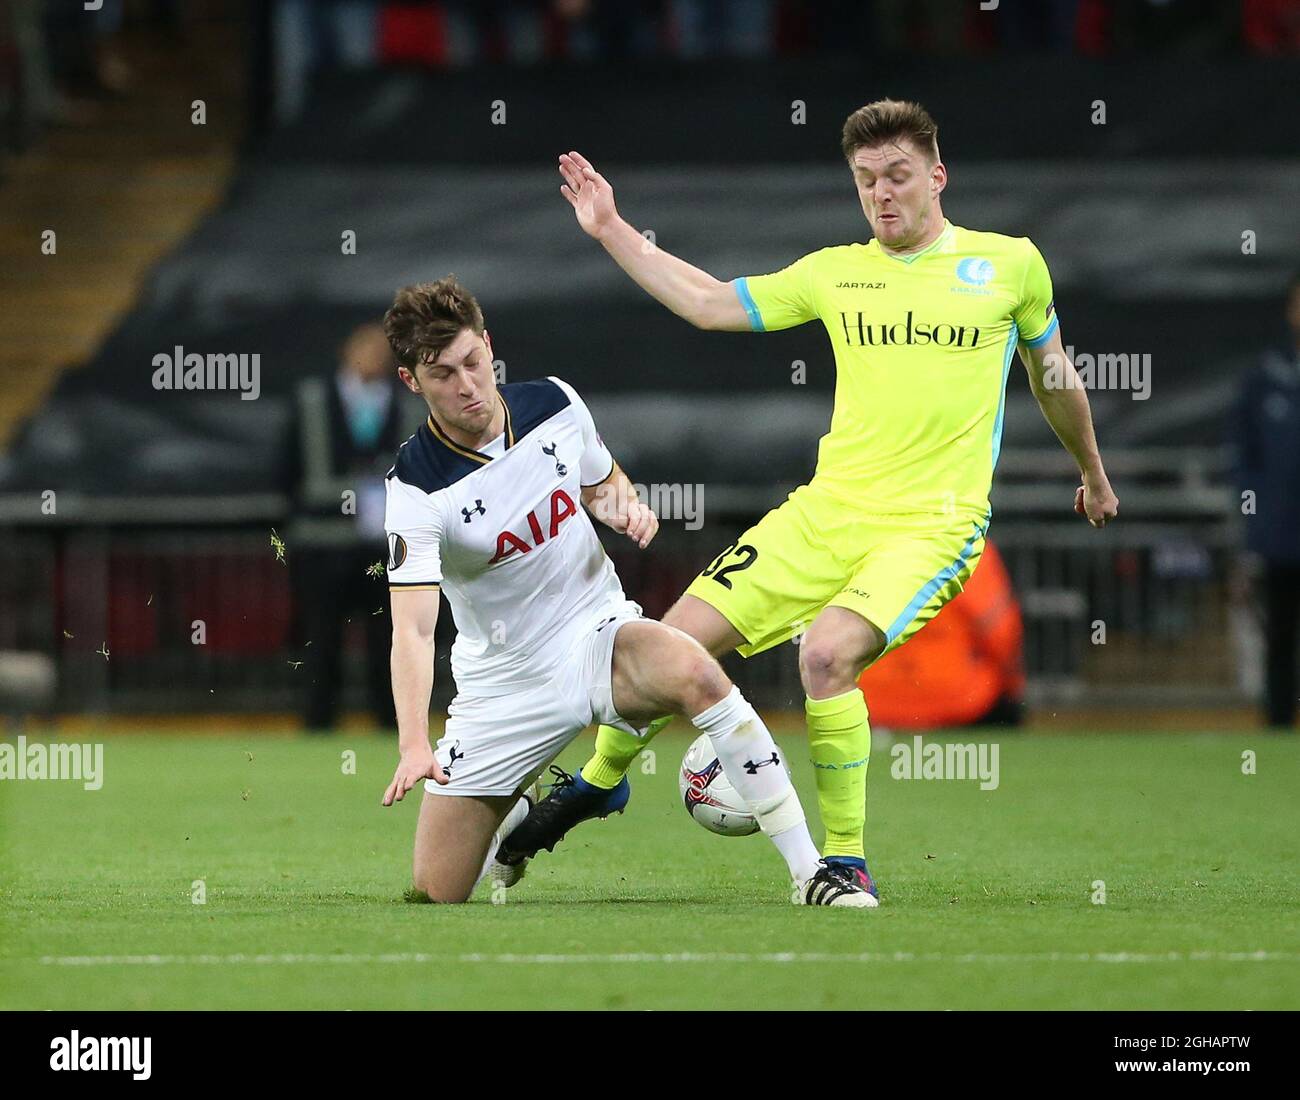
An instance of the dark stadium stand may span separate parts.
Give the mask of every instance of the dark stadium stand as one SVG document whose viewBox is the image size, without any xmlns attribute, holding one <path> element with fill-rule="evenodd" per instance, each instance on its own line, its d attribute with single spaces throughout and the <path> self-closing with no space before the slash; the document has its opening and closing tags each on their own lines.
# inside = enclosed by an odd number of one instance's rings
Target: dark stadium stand
<svg viewBox="0 0 1300 1100">
<path fill-rule="evenodd" d="M 1097 63 L 1074 61 L 1106 88 L 1109 122 L 1092 126 L 1089 104 L 1021 94 L 1000 68 L 918 71 L 909 77 L 787 63 L 784 81 L 763 69 L 654 76 L 699 96 L 690 121 L 682 94 L 644 130 L 617 72 L 495 74 L 489 84 L 514 111 L 505 127 L 489 124 L 486 76 L 392 74 L 328 82 L 301 121 L 266 138 L 243 166 L 223 205 L 154 271 L 136 307 L 83 370 L 67 376 L 0 466 L 0 493 L 57 482 L 86 492 L 140 494 L 274 492 L 278 484 L 272 446 L 292 384 L 328 361 L 343 332 L 383 311 L 395 286 L 455 271 L 478 293 L 511 378 L 560 373 L 587 392 L 603 416 L 628 425 L 613 437 L 641 460 L 646 478 L 682 479 L 692 465 L 659 415 L 673 395 L 707 395 L 717 452 L 713 478 L 727 484 L 803 479 L 811 465 L 813 432 L 772 450 L 773 420 L 729 415 L 739 395 L 778 394 L 781 416 L 795 408 L 810 427 L 829 415 L 830 354 L 817 326 L 761 338 L 697 334 L 644 298 L 573 225 L 551 169 L 555 153 L 579 145 L 608 172 L 627 216 L 666 245 L 722 278 L 774 269 L 819 246 L 863 239 L 866 228 L 836 149 L 839 121 L 863 97 L 925 86 L 952 174 L 946 211 L 958 224 L 1033 237 L 1051 266 L 1067 340 L 1079 350 L 1152 353 L 1151 385 L 1180 397 L 1152 404 L 1101 391 L 1095 397 L 1111 445 L 1175 445 L 1213 438 L 1235 369 L 1254 352 L 1241 335 L 1280 336 L 1275 299 L 1291 258 L 1271 248 L 1243 256 L 1240 233 L 1250 228 L 1261 241 L 1300 240 L 1300 214 L 1288 198 L 1300 188 L 1300 173 L 1286 161 L 1261 171 L 1262 158 L 1295 146 L 1297 124 L 1277 92 L 1280 69 L 1232 61 L 1206 66 L 1198 103 L 1171 119 L 1130 70 L 1117 82 Z M 179 347 L 204 353 L 260 354 L 262 398 L 243 402 L 234 393 L 161 395 L 151 387 L 153 356 Z M 1012 378 L 1006 445 L 1046 446 L 1053 442 L 1019 378 Z M 788 92 L 807 88 L 808 123 L 790 125 Z M 1213 87 L 1228 84 L 1260 108 L 1244 115 Z M 1046 76 L 1037 62 L 1016 62 L 1020 81 L 1031 87 Z M 790 392 L 791 363 L 807 363 L 808 387 Z M 357 255 L 341 254 L 343 231 L 357 233 Z M 762 471 L 749 456 L 762 443 Z M 1231 190 L 1231 204 L 1206 200 Z"/>
</svg>

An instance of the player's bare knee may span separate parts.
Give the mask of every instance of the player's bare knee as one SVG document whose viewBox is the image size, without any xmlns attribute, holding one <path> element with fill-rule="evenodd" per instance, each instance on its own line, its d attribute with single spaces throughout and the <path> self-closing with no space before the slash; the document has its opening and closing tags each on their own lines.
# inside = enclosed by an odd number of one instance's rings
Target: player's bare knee
<svg viewBox="0 0 1300 1100">
<path fill-rule="evenodd" d="M 837 662 L 835 645 L 807 634 L 802 640 L 799 649 L 799 668 L 801 677 L 822 679 L 831 675 Z"/>
<path fill-rule="evenodd" d="M 825 639 L 808 635 L 800 646 L 799 661 L 800 675 L 805 691 L 811 696 L 818 698 L 850 690 L 856 681 L 855 660 L 830 638 Z"/>
<path fill-rule="evenodd" d="M 430 876 L 416 875 L 414 879 L 414 890 L 426 897 L 429 902 L 437 904 L 461 904 L 468 901 L 471 890 L 449 888 L 449 884 L 440 881 Z"/>
<path fill-rule="evenodd" d="M 680 664 L 680 671 L 676 687 L 678 712 L 689 718 L 702 712 L 726 697 L 731 690 L 731 682 L 716 661 L 701 648 L 685 655 Z"/>
</svg>

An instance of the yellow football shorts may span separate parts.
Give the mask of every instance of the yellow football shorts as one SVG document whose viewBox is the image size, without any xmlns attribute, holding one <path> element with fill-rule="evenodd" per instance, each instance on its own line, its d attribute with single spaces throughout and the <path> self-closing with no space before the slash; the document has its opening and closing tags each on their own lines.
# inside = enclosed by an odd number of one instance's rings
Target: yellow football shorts
<svg viewBox="0 0 1300 1100">
<path fill-rule="evenodd" d="M 686 590 L 716 608 L 747 641 L 737 649 L 746 658 L 803 633 L 826 606 L 844 607 L 866 618 L 886 637 L 886 653 L 911 637 L 963 588 L 982 552 L 989 517 L 978 520 L 959 514 L 874 515 L 853 509 L 851 505 L 811 485 L 802 486 L 708 564 Z"/>
</svg>

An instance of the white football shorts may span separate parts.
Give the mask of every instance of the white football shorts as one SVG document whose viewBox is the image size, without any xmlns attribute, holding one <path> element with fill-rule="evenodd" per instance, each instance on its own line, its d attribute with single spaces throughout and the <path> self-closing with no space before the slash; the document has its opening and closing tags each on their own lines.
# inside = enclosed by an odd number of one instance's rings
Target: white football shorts
<svg viewBox="0 0 1300 1100">
<path fill-rule="evenodd" d="M 425 790 L 436 795 L 487 797 L 510 795 L 529 785 L 558 754 L 592 723 L 608 724 L 639 736 L 643 734 L 615 712 L 612 696 L 612 665 L 615 637 L 623 625 L 643 618 L 641 607 L 630 600 L 606 606 L 567 635 L 565 655 L 549 676 L 531 682 L 516 692 L 488 697 L 457 695 L 450 704 L 444 733 L 435 746 L 435 756 L 451 779 L 447 786 L 426 779 Z"/>
</svg>

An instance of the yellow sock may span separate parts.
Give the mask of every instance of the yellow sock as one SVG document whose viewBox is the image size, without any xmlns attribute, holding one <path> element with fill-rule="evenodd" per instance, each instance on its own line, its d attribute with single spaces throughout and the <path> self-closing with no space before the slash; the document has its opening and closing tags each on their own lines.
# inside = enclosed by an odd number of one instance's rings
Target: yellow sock
<svg viewBox="0 0 1300 1100">
<path fill-rule="evenodd" d="M 651 723 L 644 737 L 638 737 L 623 730 L 603 724 L 598 729 L 595 753 L 581 769 L 581 777 L 596 788 L 611 789 L 618 785 L 626 774 L 636 756 L 656 735 L 672 721 L 672 716 L 664 716 Z"/>
<path fill-rule="evenodd" d="M 807 699 L 805 704 L 811 758 L 814 765 L 820 812 L 826 832 L 823 854 L 864 857 L 864 833 L 866 818 L 866 782 L 870 751 L 870 729 L 866 704 L 861 692 L 855 688 L 843 694 L 822 700 Z"/>
</svg>

